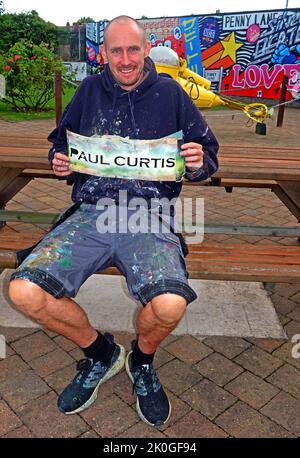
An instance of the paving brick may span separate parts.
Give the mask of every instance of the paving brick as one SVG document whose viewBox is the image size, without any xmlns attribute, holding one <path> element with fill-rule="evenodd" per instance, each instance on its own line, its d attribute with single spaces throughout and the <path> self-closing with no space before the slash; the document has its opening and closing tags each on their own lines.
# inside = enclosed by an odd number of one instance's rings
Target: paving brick
<svg viewBox="0 0 300 458">
<path fill-rule="evenodd" d="M 0 426 L 0 436 L 2 436 L 9 432 L 9 431 L 13 430 L 22 425 L 22 423 L 18 417 L 15 414 L 3 400 L 1 400 L 0 403 L 0 419 L 1 417 Z"/>
<path fill-rule="evenodd" d="M 282 313 L 280 314 L 286 315 L 293 311 L 296 306 L 295 302 L 290 300 L 287 298 L 275 293 L 276 294 L 271 295 L 271 300 L 277 312 Z"/>
<path fill-rule="evenodd" d="M 217 418 L 214 422 L 223 429 L 231 436 L 238 438 L 270 438 L 293 437 L 293 435 L 266 417 L 249 406 L 242 402 L 238 402 Z"/>
<path fill-rule="evenodd" d="M 267 416 L 274 421 L 285 428 L 293 434 L 300 437 L 300 400 L 295 398 L 288 394 L 282 391 L 275 397 L 265 406 L 261 410 L 262 413 Z"/>
<path fill-rule="evenodd" d="M 83 351 L 78 347 L 69 352 L 69 355 L 74 359 L 77 361 L 78 361 L 85 358 Z"/>
<path fill-rule="evenodd" d="M 221 355 L 214 353 L 202 361 L 197 364 L 197 369 L 201 374 L 209 379 L 221 387 L 239 375 L 243 370 L 242 368 L 233 362 Z"/>
<path fill-rule="evenodd" d="M 73 358 L 66 352 L 60 349 L 58 349 L 39 357 L 28 362 L 31 366 L 40 376 L 44 377 L 51 374 L 64 367 L 69 365 L 73 363 Z"/>
<path fill-rule="evenodd" d="M 114 332 L 114 341 L 124 346 L 124 347 L 126 351 L 130 351 L 131 349 L 131 342 L 136 339 L 136 337 L 133 333 L 125 332 Z"/>
<path fill-rule="evenodd" d="M 16 377 L 10 378 L 0 383 L 0 391 L 2 396 L 11 407 L 15 409 L 21 406 L 27 402 L 31 400 L 35 399 L 44 394 L 50 391 L 50 387 L 39 377 L 32 371 L 30 370 L 24 372 Z"/>
<path fill-rule="evenodd" d="M 111 396 L 106 398 L 104 403 L 98 400 L 88 409 L 82 413 L 82 416 L 89 425 L 102 437 L 116 437 L 136 423 L 137 423 L 138 419 L 136 412 L 114 394 Z"/>
<path fill-rule="evenodd" d="M 237 337 L 218 336 L 216 337 L 209 337 L 205 339 L 204 343 L 215 350 L 217 352 L 222 354 L 226 357 L 230 359 L 234 358 L 236 356 L 251 346 L 251 344 L 245 340 Z"/>
<path fill-rule="evenodd" d="M 277 312 L 277 317 L 278 315 L 279 320 L 283 327 L 285 327 L 283 326 L 292 320 L 288 317 L 288 316 L 280 314 L 281 313 Z"/>
<path fill-rule="evenodd" d="M 160 345 L 163 349 L 164 348 L 171 343 L 179 339 L 179 336 L 170 334 L 170 335 L 166 337 Z"/>
<path fill-rule="evenodd" d="M 49 375 L 44 377 L 45 380 L 50 387 L 58 393 L 62 393 L 60 392 L 69 384 L 76 374 L 77 373 L 76 368 L 76 362 L 74 362 L 70 365 L 62 368 Z"/>
<path fill-rule="evenodd" d="M 164 433 L 169 437 L 178 438 L 223 438 L 228 436 L 225 432 L 210 421 L 206 419 L 203 415 L 195 411 L 191 411 L 180 420 L 173 425 L 166 429 Z"/>
<path fill-rule="evenodd" d="M 99 438 L 99 436 L 95 431 L 91 429 L 91 430 L 88 431 L 84 433 L 80 436 L 79 435 L 80 439 L 83 438 L 91 439 L 95 438 Z"/>
<path fill-rule="evenodd" d="M 293 348 L 296 344 L 289 341 L 278 349 L 273 352 L 273 355 L 280 359 L 284 360 L 285 361 L 299 369 L 300 369 L 300 358 L 295 358 L 292 356 L 292 352 Z M 299 354 L 299 349 L 297 353 Z"/>
<path fill-rule="evenodd" d="M 180 394 L 203 378 L 196 370 L 187 364 L 186 364 L 178 360 L 173 360 L 158 369 L 157 373 L 160 380 L 161 384 L 175 394 L 178 395 Z"/>
<path fill-rule="evenodd" d="M 39 331 L 31 335 L 25 337 L 11 344 L 14 350 L 21 355 L 22 358 L 26 361 L 30 361 L 44 354 L 52 351 L 57 348 L 56 344 L 42 331 Z"/>
<path fill-rule="evenodd" d="M 284 329 L 288 337 L 291 338 L 295 335 L 298 334 L 300 334 L 300 322 L 298 321 L 292 320 L 284 326 Z"/>
<path fill-rule="evenodd" d="M 181 399 L 188 403 L 193 409 L 198 411 L 207 417 L 212 420 L 221 413 L 236 402 L 237 399 L 226 391 L 207 379 L 204 379 L 189 389 L 181 395 Z"/>
<path fill-rule="evenodd" d="M 291 296 L 291 300 L 292 300 L 300 304 L 300 288 L 299 286 L 299 291 L 295 294 Z"/>
<path fill-rule="evenodd" d="M 5 348 L 5 357 L 7 358 L 11 356 L 16 354 L 14 350 L 12 349 L 10 345 L 6 343 Z"/>
<path fill-rule="evenodd" d="M 252 407 L 256 409 L 260 408 L 264 405 L 277 394 L 280 390 L 269 383 L 247 371 L 238 376 L 237 378 L 226 385 L 225 389 Z"/>
<path fill-rule="evenodd" d="M 171 404 L 171 415 L 167 423 L 158 427 L 159 431 L 163 431 L 175 423 L 185 415 L 192 410 L 190 406 L 182 400 L 181 399 L 180 397 L 176 396 L 166 388 L 164 388 L 167 395 Z"/>
<path fill-rule="evenodd" d="M 133 385 L 127 374 L 125 370 L 123 370 L 115 376 L 110 379 L 102 385 L 98 393 L 98 399 L 103 399 L 106 397 L 110 396 L 114 393 L 123 401 L 128 404 L 131 405 L 135 404 L 135 397 L 132 390 Z"/>
<path fill-rule="evenodd" d="M 273 372 L 284 363 L 274 356 L 267 353 L 260 349 L 256 347 L 252 347 L 244 352 L 240 355 L 235 358 L 235 361 L 243 367 L 258 376 L 265 378 Z"/>
<path fill-rule="evenodd" d="M 274 290 L 279 294 L 282 296 L 287 297 L 293 297 L 293 301 L 294 300 L 294 296 L 298 293 L 300 294 L 300 284 L 298 283 L 288 284 L 290 283 L 276 283 Z"/>
<path fill-rule="evenodd" d="M 13 356 L 0 360 L 0 383 L 9 379 L 16 377 L 20 374 L 29 369 L 29 366 L 17 355 L 13 355 Z"/>
<path fill-rule="evenodd" d="M 288 364 L 284 364 L 286 365 L 282 366 L 275 372 L 267 378 L 267 381 L 289 393 L 294 396 L 300 398 L 300 370 L 298 370 L 294 367 Z"/>
<path fill-rule="evenodd" d="M 292 319 L 300 322 L 300 306 L 297 306 L 292 312 L 288 314 L 288 317 Z"/>
<path fill-rule="evenodd" d="M 140 422 L 132 426 L 118 436 L 120 438 L 158 438 L 165 439 L 166 437 L 163 432 L 160 431 L 156 428 L 149 426 L 143 422 L 140 421 Z"/>
<path fill-rule="evenodd" d="M 61 335 L 54 337 L 53 340 L 56 344 L 64 350 L 68 352 L 78 347 L 75 343 Z"/>
<path fill-rule="evenodd" d="M 20 419 L 33 433 L 37 437 L 51 437 L 56 438 L 60 437 L 65 438 L 78 437 L 83 433 L 90 429 L 84 421 L 79 415 L 67 415 L 60 413 L 57 407 L 57 396 L 52 391 L 36 400 L 32 401 L 21 407 L 16 412 Z"/>
<path fill-rule="evenodd" d="M 24 426 L 22 426 L 20 427 L 10 431 L 6 434 L 2 436 L 1 435 L 1 439 L 6 438 L 34 438 L 34 436 L 30 430 L 26 427 Z"/>
<path fill-rule="evenodd" d="M 26 328 L 6 327 L 0 326 L 0 334 L 4 335 L 5 336 L 6 342 L 10 343 L 15 341 L 21 338 L 37 332 L 37 328 Z"/>
<path fill-rule="evenodd" d="M 164 349 L 160 347 L 156 350 L 154 361 L 153 363 L 155 368 L 156 369 L 165 364 L 175 358 L 174 357 L 174 356 Z"/>
<path fill-rule="evenodd" d="M 194 364 L 198 362 L 213 352 L 211 349 L 196 339 L 187 335 L 180 338 L 174 342 L 165 347 L 166 350 L 177 358 L 181 359 L 184 362 L 190 364 Z"/>
<path fill-rule="evenodd" d="M 282 339 L 264 338 L 247 338 L 247 340 L 256 346 L 269 353 L 271 353 L 286 342 L 286 339 Z"/>
</svg>

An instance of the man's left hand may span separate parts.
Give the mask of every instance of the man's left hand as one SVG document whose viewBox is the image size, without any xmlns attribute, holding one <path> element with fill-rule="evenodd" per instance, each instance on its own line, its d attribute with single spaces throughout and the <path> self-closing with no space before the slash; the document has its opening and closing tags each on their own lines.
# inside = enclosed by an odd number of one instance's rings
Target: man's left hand
<svg viewBox="0 0 300 458">
<path fill-rule="evenodd" d="M 187 168 L 193 170 L 191 171 L 196 170 L 202 166 L 203 165 L 203 161 L 204 153 L 201 145 L 197 143 L 191 142 L 182 145 L 180 155 L 185 157 L 185 164 Z"/>
</svg>

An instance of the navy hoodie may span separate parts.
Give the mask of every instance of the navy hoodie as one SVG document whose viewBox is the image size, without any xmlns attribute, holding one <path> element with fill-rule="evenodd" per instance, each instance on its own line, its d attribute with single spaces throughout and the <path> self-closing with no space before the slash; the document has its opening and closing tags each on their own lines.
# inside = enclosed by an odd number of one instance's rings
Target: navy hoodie
<svg viewBox="0 0 300 458">
<path fill-rule="evenodd" d="M 191 142 L 197 142 L 203 146 L 204 154 L 204 162 L 202 167 L 195 172 L 191 173 L 187 172 L 186 177 L 192 181 L 198 181 L 205 180 L 217 170 L 218 166 L 217 156 L 218 144 L 215 137 L 198 110 L 190 98 L 175 80 L 157 74 L 153 61 L 148 56 L 145 60 L 145 77 L 137 87 L 130 91 L 123 90 L 114 79 L 107 64 L 101 74 L 88 77 L 84 79 L 64 113 L 59 126 L 49 135 L 48 140 L 54 144 L 49 153 L 49 160 L 52 161 L 55 152 L 67 152 L 66 129 L 85 136 L 100 135 L 106 134 L 145 140 L 161 138 L 182 130 L 184 143 Z M 133 197 L 143 197 L 149 202 L 151 198 L 159 199 L 164 197 L 170 199 L 178 197 L 182 186 L 182 182 L 166 182 L 122 179 L 99 177 L 73 172 L 72 177 L 74 184 L 72 194 L 72 201 L 79 202 L 96 203 L 100 197 L 109 197 L 118 201 L 118 190 L 127 190 L 129 200 Z"/>
</svg>

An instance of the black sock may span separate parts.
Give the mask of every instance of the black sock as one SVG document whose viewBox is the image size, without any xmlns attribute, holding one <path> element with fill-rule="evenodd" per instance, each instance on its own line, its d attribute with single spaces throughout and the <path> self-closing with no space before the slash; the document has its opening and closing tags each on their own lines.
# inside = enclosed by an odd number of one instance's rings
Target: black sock
<svg viewBox="0 0 300 458">
<path fill-rule="evenodd" d="M 155 352 L 151 354 L 147 354 L 142 352 L 139 347 L 138 344 L 138 343 L 137 339 L 133 347 L 132 358 L 132 366 L 134 367 L 139 366 L 145 364 L 152 364 L 154 358 Z"/>
<path fill-rule="evenodd" d="M 95 361 L 101 361 L 102 364 L 105 364 L 109 362 L 115 348 L 115 344 L 113 342 L 113 338 L 110 338 L 110 334 L 107 333 L 103 335 L 97 331 L 97 338 L 92 344 L 85 348 L 81 348 L 87 358 L 91 358 Z"/>
</svg>

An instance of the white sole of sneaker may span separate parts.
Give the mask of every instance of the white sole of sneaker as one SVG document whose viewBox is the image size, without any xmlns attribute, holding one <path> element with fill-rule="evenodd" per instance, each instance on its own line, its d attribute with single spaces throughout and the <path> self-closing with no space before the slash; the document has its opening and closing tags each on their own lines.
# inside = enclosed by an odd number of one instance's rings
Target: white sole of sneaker
<svg viewBox="0 0 300 458">
<path fill-rule="evenodd" d="M 141 410 L 139 404 L 139 400 L 137 396 L 136 405 L 136 409 L 139 416 L 141 420 L 150 426 L 154 427 L 163 426 L 161 425 L 167 423 L 171 415 L 171 405 L 169 400 L 168 398 L 169 406 L 169 414 L 167 418 L 162 424 L 157 426 L 154 424 L 148 421 L 144 416 Z M 128 362 L 129 356 L 132 352 L 133 351 L 129 352 L 126 358 L 125 365 L 126 371 L 132 383 L 134 384 L 134 379 L 131 373 Z"/>
<path fill-rule="evenodd" d="M 119 356 L 111 370 L 107 372 L 107 373 L 100 381 L 95 388 L 91 396 L 86 403 L 81 406 L 75 410 L 70 412 L 63 412 L 67 415 L 75 414 L 80 412 L 88 408 L 97 399 L 98 391 L 99 387 L 106 381 L 115 375 L 123 369 L 125 362 L 125 349 L 122 345 L 118 344 L 119 348 L 120 348 L 120 352 Z"/>
</svg>

